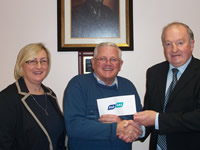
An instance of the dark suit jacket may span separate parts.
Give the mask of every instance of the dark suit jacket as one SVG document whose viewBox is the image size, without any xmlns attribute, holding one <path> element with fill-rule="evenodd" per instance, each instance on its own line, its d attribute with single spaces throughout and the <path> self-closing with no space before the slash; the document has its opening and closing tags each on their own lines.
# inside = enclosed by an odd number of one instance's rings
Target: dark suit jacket
<svg viewBox="0 0 200 150">
<path fill-rule="evenodd" d="M 43 118 L 40 113 L 36 110 L 37 105 L 32 99 L 24 81 L 22 77 L 14 83 L 8 86 L 7 88 L 0 92 L 0 150 L 53 150 L 52 143 L 48 130 L 47 122 Z M 60 116 L 63 117 L 63 127 L 64 125 L 64 118 L 60 110 L 58 105 L 56 96 L 52 90 L 43 85 L 42 86 L 50 101 L 53 105 Z M 64 145 L 65 139 L 65 134 L 63 131 L 63 135 L 59 141 L 58 145 L 56 150 L 62 150 L 66 149 Z"/>
<path fill-rule="evenodd" d="M 147 76 L 146 91 L 144 103 L 144 110 L 154 110 L 160 113 L 159 118 L 159 131 L 155 130 L 155 126 L 147 128 L 146 138 L 151 132 L 150 145 L 150 150 L 156 150 L 157 138 L 158 133 L 166 135 L 167 139 L 168 150 L 200 150 L 200 60 L 193 57 L 190 63 L 180 78 L 175 87 L 168 100 L 168 103 L 166 107 L 166 113 L 163 113 L 163 105 L 165 97 L 166 82 L 168 73 L 169 65 L 168 61 L 163 62 L 152 67 L 147 70 Z"/>
</svg>

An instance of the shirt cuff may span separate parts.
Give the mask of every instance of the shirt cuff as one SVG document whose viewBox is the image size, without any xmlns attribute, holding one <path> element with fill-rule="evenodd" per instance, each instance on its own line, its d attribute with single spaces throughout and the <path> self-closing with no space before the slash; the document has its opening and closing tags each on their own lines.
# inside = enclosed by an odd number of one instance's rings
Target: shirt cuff
<svg viewBox="0 0 200 150">
<path fill-rule="evenodd" d="M 145 136 L 145 128 L 142 124 L 141 126 L 142 130 L 142 134 L 137 137 L 142 138 Z"/>
<path fill-rule="evenodd" d="M 156 114 L 155 125 L 155 129 L 158 130 L 159 130 L 159 113 Z"/>
</svg>

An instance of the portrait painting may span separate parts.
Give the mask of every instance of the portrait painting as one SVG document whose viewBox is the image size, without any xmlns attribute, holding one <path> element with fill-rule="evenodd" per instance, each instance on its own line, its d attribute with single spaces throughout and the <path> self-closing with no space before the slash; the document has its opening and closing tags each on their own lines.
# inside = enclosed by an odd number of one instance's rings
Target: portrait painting
<svg viewBox="0 0 200 150">
<path fill-rule="evenodd" d="M 71 37 L 74 38 L 96 38 L 103 37 L 101 38 L 110 37 L 108 38 L 115 37 L 119 37 L 119 0 L 75 0 L 77 1 L 71 0 Z"/>
<path fill-rule="evenodd" d="M 57 19 L 58 27 L 58 51 L 93 51 L 95 46 L 102 42 L 113 42 L 117 44 L 122 50 L 133 50 L 133 9 L 132 4 L 133 6 L 132 0 L 58 0 L 57 3 L 58 11 L 57 15 L 58 15 Z"/>
</svg>

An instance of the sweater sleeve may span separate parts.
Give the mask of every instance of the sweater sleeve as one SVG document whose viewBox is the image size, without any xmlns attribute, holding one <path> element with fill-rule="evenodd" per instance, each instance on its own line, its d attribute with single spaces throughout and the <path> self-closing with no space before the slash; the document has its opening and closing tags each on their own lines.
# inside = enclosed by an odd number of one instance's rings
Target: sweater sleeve
<svg viewBox="0 0 200 150">
<path fill-rule="evenodd" d="M 96 106 L 89 105 L 91 106 L 86 105 L 88 99 L 87 97 L 86 90 L 77 80 L 73 79 L 69 82 L 69 83 L 65 91 L 64 96 L 64 114 L 66 126 L 67 134 L 70 138 L 76 139 L 95 140 L 113 140 L 117 138 L 116 133 L 116 129 L 117 123 L 111 124 L 100 123 L 98 120 L 99 116 L 98 115 L 98 111 L 96 107 Z"/>
</svg>

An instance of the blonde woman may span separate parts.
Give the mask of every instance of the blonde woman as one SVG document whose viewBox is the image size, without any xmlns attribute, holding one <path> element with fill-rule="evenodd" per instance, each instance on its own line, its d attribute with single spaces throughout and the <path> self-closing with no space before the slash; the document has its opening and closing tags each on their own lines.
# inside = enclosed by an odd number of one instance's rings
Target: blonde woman
<svg viewBox="0 0 200 150">
<path fill-rule="evenodd" d="M 12 150 L 10 149 L 19 150 L 66 150 L 64 143 L 65 139 L 65 130 L 63 116 L 58 105 L 56 96 L 54 92 L 49 88 L 43 85 L 42 82 L 48 74 L 50 69 L 50 54 L 46 47 L 41 43 L 31 43 L 22 48 L 18 55 L 15 67 L 14 74 L 16 82 L 10 85 L 2 91 L 0 93 L 0 121 L 1 119 L 0 128 L 0 149 L 5 150 Z"/>
</svg>

